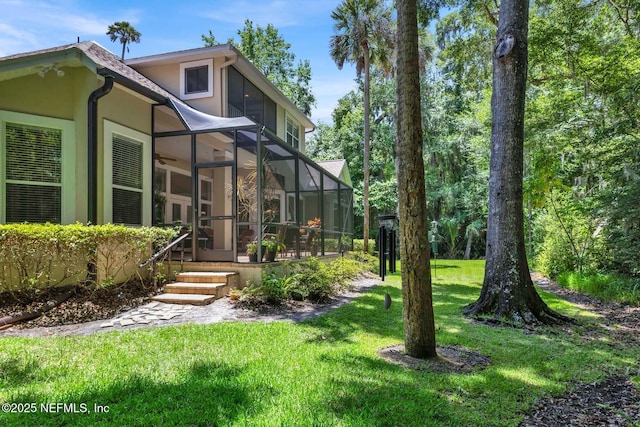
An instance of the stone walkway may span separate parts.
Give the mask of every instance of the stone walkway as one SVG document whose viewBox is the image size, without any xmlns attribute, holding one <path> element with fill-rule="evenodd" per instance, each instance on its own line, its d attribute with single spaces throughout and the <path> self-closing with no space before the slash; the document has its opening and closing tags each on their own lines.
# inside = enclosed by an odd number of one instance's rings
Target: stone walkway
<svg viewBox="0 0 640 427">
<path fill-rule="evenodd" d="M 163 321 L 170 320 L 176 317 L 184 314 L 195 307 L 191 305 L 182 305 L 168 304 L 157 302 L 152 302 L 132 310 L 100 324 L 100 328 L 112 328 L 117 326 L 146 325 L 159 320 Z"/>
<path fill-rule="evenodd" d="M 219 299 L 206 306 L 180 305 L 157 302 L 150 302 L 146 304 L 119 314 L 107 320 L 101 320 L 79 324 L 73 324 L 60 326 L 27 328 L 23 329 L 11 328 L 0 332 L 0 340 L 4 337 L 55 337 L 92 334 L 100 332 L 123 331 L 143 328 L 158 327 L 186 324 L 207 324 L 230 321 L 256 322 L 289 321 L 298 322 L 312 318 L 348 303 L 355 298 L 376 285 L 382 283 L 376 278 L 361 278 L 351 283 L 351 289 L 343 294 L 333 299 L 331 303 L 319 305 L 304 303 L 297 303 L 288 309 L 266 313 L 260 313 L 239 307 L 227 297 Z"/>
</svg>

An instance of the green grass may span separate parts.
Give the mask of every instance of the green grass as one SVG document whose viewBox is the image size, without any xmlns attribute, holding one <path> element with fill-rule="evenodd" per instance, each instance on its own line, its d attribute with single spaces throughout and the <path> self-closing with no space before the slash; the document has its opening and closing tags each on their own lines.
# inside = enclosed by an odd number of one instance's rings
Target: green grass
<svg viewBox="0 0 640 427">
<path fill-rule="evenodd" d="M 516 329 L 472 324 L 461 315 L 462 306 L 478 298 L 484 263 L 477 261 L 438 261 L 437 278 L 434 282 L 434 303 L 438 345 L 463 345 L 492 358 L 491 367 L 469 374 L 437 374 L 426 371 L 411 371 L 385 362 L 377 356 L 377 349 L 402 342 L 400 275 L 390 275 L 385 282 L 348 305 L 307 323 L 227 323 L 208 325 L 190 325 L 62 338 L 0 338 L 0 403 L 36 403 L 37 414 L 0 413 L 0 425 L 91 426 L 215 426 L 515 426 L 540 397 L 561 393 L 576 380 L 593 381 L 626 369 L 637 369 L 635 350 L 619 347 L 603 338 L 589 340 L 548 327 L 530 335 Z M 41 403 L 86 404 L 91 413 L 41 413 Z M 590 324 L 594 319 L 566 302 L 545 294 L 544 299 L 554 308 Z M 383 309 L 385 292 L 389 292 L 394 301 L 389 311 Z M 109 413 L 93 413 L 94 404 L 108 406 Z"/>
<path fill-rule="evenodd" d="M 608 274 L 603 274 L 595 273 L 591 274 L 585 273 L 570 272 L 560 274 L 557 280 L 560 285 L 575 290 L 592 295 L 605 301 L 617 301 L 637 306 L 640 306 L 640 279 L 624 278 Z"/>
</svg>

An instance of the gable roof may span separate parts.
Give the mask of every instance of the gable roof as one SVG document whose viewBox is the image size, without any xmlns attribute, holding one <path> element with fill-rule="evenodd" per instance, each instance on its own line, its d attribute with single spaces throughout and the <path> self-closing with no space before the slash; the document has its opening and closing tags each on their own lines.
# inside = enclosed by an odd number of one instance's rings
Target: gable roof
<svg viewBox="0 0 640 427">
<path fill-rule="evenodd" d="M 115 55 L 93 40 L 76 43 L 12 55 L 0 58 L 0 81 L 24 76 L 36 73 L 48 65 L 55 64 L 58 68 L 65 67 L 78 67 L 83 66 L 100 75 L 113 75 L 120 78 L 119 83 L 123 83 L 124 79 L 144 90 L 148 96 L 157 101 L 162 102 L 170 98 L 176 98 L 172 94 L 124 63 Z"/>
<path fill-rule="evenodd" d="M 328 172 L 348 185 L 352 187 L 352 182 L 346 160 L 342 159 L 338 160 L 317 161 L 316 163 Z"/>
<path fill-rule="evenodd" d="M 84 66 L 100 75 L 113 75 L 117 82 L 131 89 L 142 93 L 158 102 L 166 102 L 169 98 L 184 105 L 181 100 L 136 70 L 135 66 L 159 63 L 189 61 L 200 57 L 225 56 L 234 58 L 236 67 L 251 80 L 260 82 L 260 88 L 279 104 L 285 105 L 288 111 L 292 112 L 305 129 L 312 129 L 316 126 L 246 58 L 233 45 L 222 45 L 185 50 L 131 59 L 124 61 L 95 41 L 85 41 L 7 56 L 0 58 L 0 81 L 24 76 L 36 73 L 48 65 L 54 64 L 59 68 Z"/>
<path fill-rule="evenodd" d="M 186 126 L 191 130 L 210 130 L 249 126 L 256 124 L 246 117 L 241 117 L 230 119 L 209 115 L 193 109 L 166 90 L 134 69 L 122 62 L 120 58 L 94 41 L 82 42 L 8 56 L 0 59 L 0 82 L 4 73 L 5 78 L 13 78 L 36 73 L 42 69 L 45 64 L 55 64 L 59 67 L 70 66 L 74 67 L 85 66 L 100 75 L 114 77 L 117 83 L 146 96 L 160 103 L 169 103 L 181 117 Z"/>
<path fill-rule="evenodd" d="M 257 83 L 258 88 L 278 104 L 283 105 L 296 119 L 305 129 L 310 130 L 315 129 L 315 124 L 287 97 L 235 47 L 229 44 L 218 45 L 171 52 L 148 56 L 129 59 L 125 60 L 125 63 L 133 68 L 154 65 L 188 62 L 214 57 L 222 57 L 232 65 L 253 83 Z"/>
</svg>

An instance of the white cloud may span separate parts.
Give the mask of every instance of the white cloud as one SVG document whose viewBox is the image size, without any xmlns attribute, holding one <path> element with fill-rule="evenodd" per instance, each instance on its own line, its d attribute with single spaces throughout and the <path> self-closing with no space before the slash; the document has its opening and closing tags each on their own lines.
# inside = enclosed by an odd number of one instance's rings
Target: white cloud
<svg viewBox="0 0 640 427">
<path fill-rule="evenodd" d="M 0 8 L 3 12 L 0 16 L 0 37 L 3 55 L 40 49 L 56 45 L 76 42 L 78 36 L 82 40 L 92 39 L 104 35 L 108 26 L 113 20 L 93 12 L 83 10 L 83 6 L 72 1 L 44 2 L 30 2 L 18 0 L 0 0 Z M 139 14 L 136 10 L 128 10 L 119 20 L 128 20 L 133 23 L 137 22 Z M 119 16 L 123 15 L 119 10 Z"/>
</svg>

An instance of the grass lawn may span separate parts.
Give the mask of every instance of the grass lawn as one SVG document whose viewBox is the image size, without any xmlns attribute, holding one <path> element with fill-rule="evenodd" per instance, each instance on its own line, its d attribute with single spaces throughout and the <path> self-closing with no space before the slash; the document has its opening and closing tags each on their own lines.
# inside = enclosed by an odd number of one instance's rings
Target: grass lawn
<svg viewBox="0 0 640 427">
<path fill-rule="evenodd" d="M 229 323 L 170 327 L 62 338 L 0 338 L 0 425 L 17 426 L 209 426 L 226 425 L 277 426 L 514 426 L 540 397 L 563 392 L 576 380 L 593 381 L 626 369 L 636 369 L 637 350 L 620 348 L 605 339 L 582 339 L 579 333 L 567 334 L 556 328 L 545 328 L 532 335 L 516 329 L 472 324 L 461 315 L 462 306 L 475 300 L 479 294 L 484 265 L 481 261 L 438 261 L 434 297 L 438 345 L 463 345 L 493 359 L 488 369 L 468 374 L 437 374 L 424 371 L 411 371 L 385 362 L 376 355 L 377 349 L 402 342 L 400 275 L 389 275 L 384 283 L 348 305 L 308 323 Z M 587 324 L 596 320 L 592 315 L 545 293 L 544 298 L 552 307 Z M 385 291 L 390 293 L 394 301 L 389 311 L 383 309 Z M 7 412 L 14 411 L 35 410 L 31 413 Z"/>
</svg>

